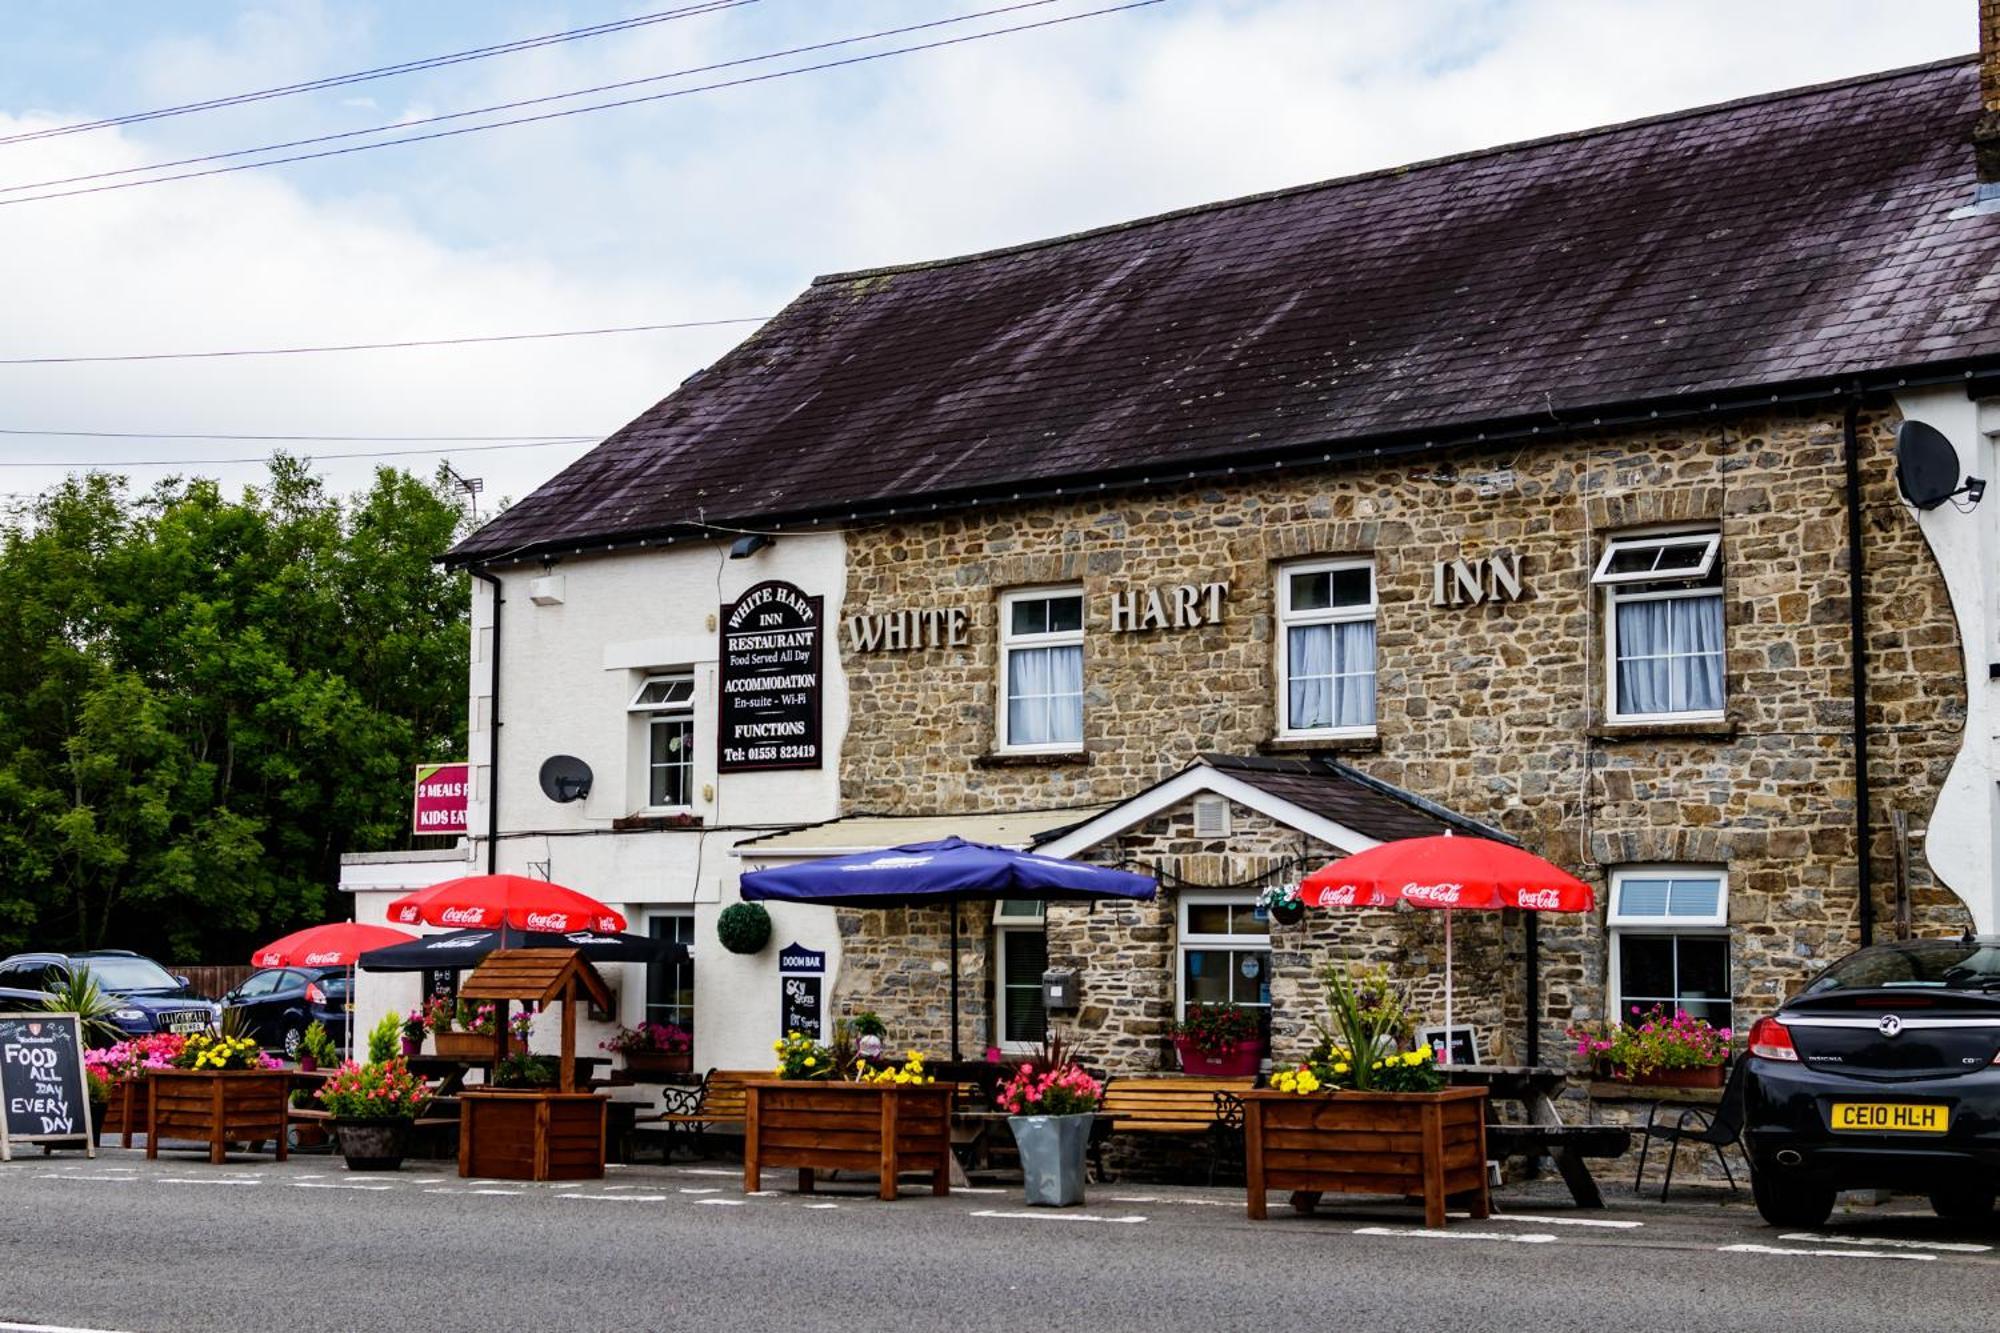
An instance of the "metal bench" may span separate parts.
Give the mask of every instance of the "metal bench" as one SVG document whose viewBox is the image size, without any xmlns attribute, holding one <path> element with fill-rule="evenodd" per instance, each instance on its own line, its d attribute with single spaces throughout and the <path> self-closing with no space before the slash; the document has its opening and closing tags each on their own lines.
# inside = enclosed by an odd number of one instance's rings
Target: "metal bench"
<svg viewBox="0 0 2000 1333">
<path fill-rule="evenodd" d="M 663 1112 L 635 1118 L 634 1133 L 662 1133 L 668 1136 L 663 1145 L 663 1159 L 670 1159 L 679 1137 L 687 1137 L 697 1155 L 705 1146 L 709 1135 L 719 1129 L 732 1129 L 740 1135 L 747 1119 L 747 1080 L 770 1077 L 769 1069 L 735 1070 L 710 1069 L 696 1087 L 663 1089 Z"/>
<path fill-rule="evenodd" d="M 1240 1143 L 1242 1128 L 1241 1104 L 1235 1095 L 1255 1087 L 1256 1077 L 1206 1078 L 1171 1075 L 1155 1077 L 1116 1077 L 1107 1083 L 1091 1146 L 1092 1158 L 1099 1179 L 1109 1179 L 1102 1162 L 1103 1146 L 1115 1134 L 1206 1136 L 1210 1141 L 1209 1182 L 1213 1182 L 1217 1162 L 1233 1136 Z"/>
</svg>

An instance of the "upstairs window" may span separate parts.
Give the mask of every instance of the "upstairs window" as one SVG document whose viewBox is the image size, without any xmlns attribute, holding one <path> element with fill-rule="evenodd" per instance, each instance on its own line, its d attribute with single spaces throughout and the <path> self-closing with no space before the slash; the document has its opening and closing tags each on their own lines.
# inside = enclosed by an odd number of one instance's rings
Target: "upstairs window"
<svg viewBox="0 0 2000 1333">
<path fill-rule="evenodd" d="M 627 711 L 645 717 L 647 794 L 647 807 L 655 809 L 683 809 L 692 805 L 693 781 L 693 714 L 694 682 L 691 674 L 662 674 L 646 677 L 633 697 Z"/>
<path fill-rule="evenodd" d="M 1371 735 L 1376 722 L 1376 595 L 1371 561 L 1348 560 L 1286 566 L 1279 569 L 1279 671 L 1282 718 L 1280 736 Z"/>
<path fill-rule="evenodd" d="M 1607 713 L 1614 721 L 1720 720 L 1725 710 L 1725 651 L 1719 532 L 1711 530 L 1616 537 L 1607 542 L 1592 579 L 1606 598 Z"/>
<path fill-rule="evenodd" d="M 1083 749 L 1083 595 L 1079 588 L 1022 590 L 1002 596 L 1000 609 L 1001 627 L 1002 719 L 1000 749 L 1029 752 L 1074 752 Z"/>
</svg>

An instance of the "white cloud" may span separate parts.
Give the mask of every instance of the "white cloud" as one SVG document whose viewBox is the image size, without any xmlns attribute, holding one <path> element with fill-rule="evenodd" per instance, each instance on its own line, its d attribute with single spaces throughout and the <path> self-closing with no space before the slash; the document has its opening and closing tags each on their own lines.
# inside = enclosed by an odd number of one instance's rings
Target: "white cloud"
<svg viewBox="0 0 2000 1333">
<path fill-rule="evenodd" d="M 665 103 L 342 159 L 334 163 L 0 209 L 0 356 L 396 339 L 770 313 L 816 272 L 965 252 L 1198 202 L 1947 55 L 1973 45 L 1973 0 L 1640 3 L 1636 0 L 1446 0 L 1390 5 L 1354 0 L 1182 0 L 1150 10 Z M 82 368 L 0 368 L 0 426 L 348 434 L 513 434 L 614 428 L 736 340 L 728 330 L 456 350 Z M 931 4 L 858 2 L 824 10 L 764 6 L 463 67 L 422 81 L 370 85 L 371 96 L 272 103 L 211 126 L 201 117 L 7 150 L 5 181 L 102 169 L 379 121 L 388 105 L 410 116 L 599 83 L 936 16 Z M 160 46 L 138 57 L 140 102 L 162 103 L 409 56 L 379 51 L 348 9 L 295 0 L 255 10 L 220 36 Z M 488 495 L 523 493 L 576 449 L 463 454 L 460 467 L 488 478 Z M 141 442 L 0 440 L 0 460 L 158 455 L 169 447 Z M 561 27 L 545 12 L 516 14 L 513 30 L 468 34 L 462 46 Z M 0 492 L 43 486 L 56 471 L 3 469 Z M 10 111 L 0 105 L 0 134 L 43 123 Z M 182 457 L 254 451 L 251 445 L 187 446 Z M 335 470 L 344 485 L 366 477 L 359 463 Z"/>
</svg>

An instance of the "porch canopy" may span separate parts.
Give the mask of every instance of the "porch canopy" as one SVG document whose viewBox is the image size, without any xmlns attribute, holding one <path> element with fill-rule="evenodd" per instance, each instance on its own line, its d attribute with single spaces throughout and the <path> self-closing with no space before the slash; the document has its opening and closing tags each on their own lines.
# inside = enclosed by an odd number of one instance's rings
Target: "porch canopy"
<svg viewBox="0 0 2000 1333">
<path fill-rule="evenodd" d="M 948 837 L 939 840 L 746 872 L 741 876 L 741 897 L 747 901 L 780 901 L 859 908 L 890 908 L 935 905 L 951 908 L 951 1059 L 961 1060 L 959 1025 L 959 903 L 968 900 L 1027 899 L 1041 900 L 1152 899 L 1157 893 L 1155 881 L 1146 875 Z"/>
</svg>

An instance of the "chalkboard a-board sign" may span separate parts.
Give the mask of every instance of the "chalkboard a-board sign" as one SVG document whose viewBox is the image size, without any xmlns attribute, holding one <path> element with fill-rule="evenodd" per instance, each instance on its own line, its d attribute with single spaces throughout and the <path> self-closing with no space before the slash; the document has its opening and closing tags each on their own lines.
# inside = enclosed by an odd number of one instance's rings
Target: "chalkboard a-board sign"
<svg viewBox="0 0 2000 1333">
<path fill-rule="evenodd" d="M 823 1040 L 822 976 L 815 975 L 805 976 L 788 975 L 781 977 L 781 1033 L 786 1034 L 797 1032 L 814 1041 Z"/>
<path fill-rule="evenodd" d="M 11 1161 L 13 1144 L 27 1142 L 50 1144 L 73 1140 L 82 1142 L 89 1156 L 95 1156 L 87 1085 L 83 1063 L 80 1018 L 74 1014 L 0 1015 L 0 1161 Z"/>
<path fill-rule="evenodd" d="M 821 737 L 823 637 L 823 600 L 782 581 L 766 581 L 722 608 L 719 660 L 718 772 L 739 772 L 772 769 L 819 769 L 822 765 Z"/>
</svg>

